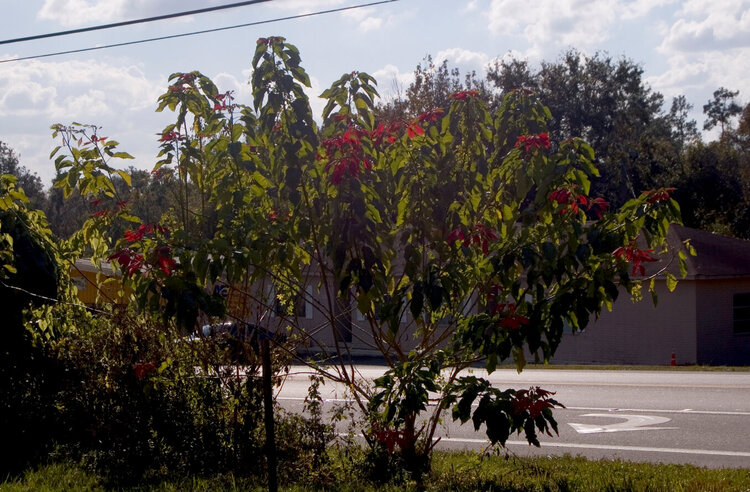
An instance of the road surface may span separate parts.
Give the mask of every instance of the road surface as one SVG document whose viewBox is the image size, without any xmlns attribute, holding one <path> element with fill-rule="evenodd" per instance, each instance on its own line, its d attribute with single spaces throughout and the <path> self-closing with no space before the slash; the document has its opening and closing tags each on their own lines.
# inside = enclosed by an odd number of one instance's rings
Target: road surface
<svg viewBox="0 0 750 492">
<path fill-rule="evenodd" d="M 582 455 L 592 459 L 617 458 L 633 461 L 694 464 L 713 468 L 728 467 L 750 468 L 750 372 L 723 372 L 531 369 L 518 374 L 513 370 L 496 370 L 489 378 L 495 387 L 522 389 L 537 385 L 557 393 L 555 398 L 567 407 L 555 411 L 560 433 L 559 437 L 540 436 L 541 448 L 529 447 L 522 435 L 512 436 L 508 444 L 509 453 L 519 455 Z M 442 449 L 483 449 L 489 444 L 483 433 L 474 431 L 470 423 L 462 426 L 448 421 L 440 433 Z M 289 410 L 300 411 L 309 385 L 308 375 L 304 368 L 294 368 L 279 393 L 279 402 Z M 329 382 L 320 389 L 328 408 L 347 399 L 345 389 Z M 377 366 L 357 366 L 366 378 L 373 379 L 383 373 L 384 368 Z M 475 370 L 474 375 L 487 377 L 484 370 Z"/>
</svg>

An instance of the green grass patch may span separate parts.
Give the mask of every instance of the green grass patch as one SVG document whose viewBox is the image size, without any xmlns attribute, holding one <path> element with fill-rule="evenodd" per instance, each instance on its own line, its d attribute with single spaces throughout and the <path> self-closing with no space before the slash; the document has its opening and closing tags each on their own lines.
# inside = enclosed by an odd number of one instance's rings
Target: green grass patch
<svg viewBox="0 0 750 492">
<path fill-rule="evenodd" d="M 434 456 L 432 473 L 425 481 L 426 491 L 473 491 L 477 490 L 519 492 L 537 491 L 624 492 L 635 491 L 704 492 L 750 491 L 750 469 L 709 469 L 686 465 L 667 465 L 604 460 L 593 461 L 580 457 L 540 457 L 526 458 L 495 456 L 483 456 L 470 452 L 437 452 Z M 102 478 L 71 464 L 55 464 L 26 472 L 23 476 L 0 483 L 0 492 L 43 491 L 104 491 L 108 490 L 139 491 L 229 491 L 264 490 L 264 485 L 257 480 L 224 475 L 213 477 L 183 477 L 166 482 L 128 487 L 106 484 Z M 334 475 L 329 483 L 317 486 L 317 490 L 352 491 L 377 491 L 418 490 L 416 483 L 373 484 L 364 479 L 346 459 L 334 459 L 331 465 Z M 282 484 L 281 490 L 302 491 L 316 489 L 308 483 Z"/>
<path fill-rule="evenodd" d="M 523 370 L 534 369 L 565 370 L 604 370 L 621 371 L 625 370 L 634 371 L 652 371 L 675 372 L 750 372 L 750 366 L 718 366 L 696 365 L 680 365 L 676 366 L 664 365 L 614 365 L 560 364 L 549 363 L 551 364 L 527 364 Z M 503 365 L 498 365 L 498 369 L 516 369 L 515 364 L 505 364 Z"/>
</svg>

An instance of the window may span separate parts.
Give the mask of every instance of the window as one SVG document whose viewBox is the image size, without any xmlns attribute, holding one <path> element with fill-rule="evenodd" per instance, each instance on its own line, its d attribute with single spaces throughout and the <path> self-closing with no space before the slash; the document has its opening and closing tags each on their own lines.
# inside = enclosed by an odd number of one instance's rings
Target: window
<svg viewBox="0 0 750 492">
<path fill-rule="evenodd" d="M 312 290 L 310 286 L 305 289 L 305 294 L 303 295 L 299 294 L 293 298 L 293 302 L 285 304 L 277 297 L 273 293 L 273 297 L 275 297 L 273 309 L 273 314 L 277 316 L 292 316 L 304 319 L 313 319 L 313 312 L 311 300 Z"/>
<path fill-rule="evenodd" d="M 733 329 L 735 334 L 744 333 L 750 333 L 750 293 L 745 293 L 741 294 L 734 294 L 733 299 Z"/>
<path fill-rule="evenodd" d="M 79 292 L 85 291 L 87 289 L 87 285 L 88 283 L 85 277 L 71 277 L 71 280 Z"/>
</svg>

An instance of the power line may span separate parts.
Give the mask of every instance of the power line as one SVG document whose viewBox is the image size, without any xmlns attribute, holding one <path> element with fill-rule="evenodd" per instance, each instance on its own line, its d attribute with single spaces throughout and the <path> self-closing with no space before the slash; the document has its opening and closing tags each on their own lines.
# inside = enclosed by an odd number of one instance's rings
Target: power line
<svg viewBox="0 0 750 492">
<path fill-rule="evenodd" d="M 164 36 L 98 46 L 29 56 L 0 60 L 0 63 L 5 63 L 56 56 L 111 48 L 145 43 L 170 39 L 235 29 L 272 23 L 309 17 L 363 8 L 397 1 L 399 0 L 382 0 L 378 1 L 357 5 L 288 16 L 265 20 L 246 23 L 235 25 Z"/>
<path fill-rule="evenodd" d="M 113 28 L 142 23 L 152 22 L 162 20 L 185 16 L 205 13 L 244 6 L 271 1 L 269 0 L 249 0 L 230 4 L 168 14 L 102 25 L 93 26 L 70 30 L 30 36 L 6 40 L 0 40 L 0 45 L 34 40 L 80 33 Z"/>
</svg>

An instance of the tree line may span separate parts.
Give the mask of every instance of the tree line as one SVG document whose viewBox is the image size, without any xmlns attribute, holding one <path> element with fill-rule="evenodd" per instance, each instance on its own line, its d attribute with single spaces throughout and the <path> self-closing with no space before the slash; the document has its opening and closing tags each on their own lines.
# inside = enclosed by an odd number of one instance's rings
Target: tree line
<svg viewBox="0 0 750 492">
<path fill-rule="evenodd" d="M 527 61 L 513 58 L 494 62 L 483 79 L 474 72 L 463 75 L 445 61 L 436 64 L 429 55 L 415 69 L 413 82 L 391 99 L 378 105 L 377 118 L 384 121 L 414 117 L 436 108 L 449 107 L 451 93 L 475 89 L 493 108 L 497 108 L 506 93 L 518 89 L 536 92 L 553 116 L 549 125 L 553 148 L 572 137 L 581 137 L 593 146 L 601 176 L 592 182 L 592 192 L 617 207 L 647 189 L 675 188 L 674 197 L 680 202 L 684 222 L 687 226 L 741 238 L 750 238 L 750 104 L 740 105 L 739 92 L 720 87 L 703 107 L 705 118 L 703 130 L 719 129 L 718 138 L 708 141 L 702 139 L 696 121 L 689 116 L 693 106 L 684 95 L 676 96 L 669 105 L 662 94 L 650 88 L 643 78 L 643 68 L 628 58 L 614 59 L 601 52 L 588 57 L 572 49 L 553 62 L 542 62 L 539 68 L 533 69 Z M 6 143 L 0 142 L 0 172 L 17 175 L 33 207 L 45 211 L 54 234 L 65 238 L 78 229 L 94 208 L 78 195 L 67 201 L 59 188 L 45 189 L 40 179 L 20 164 L 18 156 Z M 178 196 L 177 183 L 132 167 L 129 172 L 133 178 L 130 196 L 140 216 L 156 223 Z"/>
</svg>

